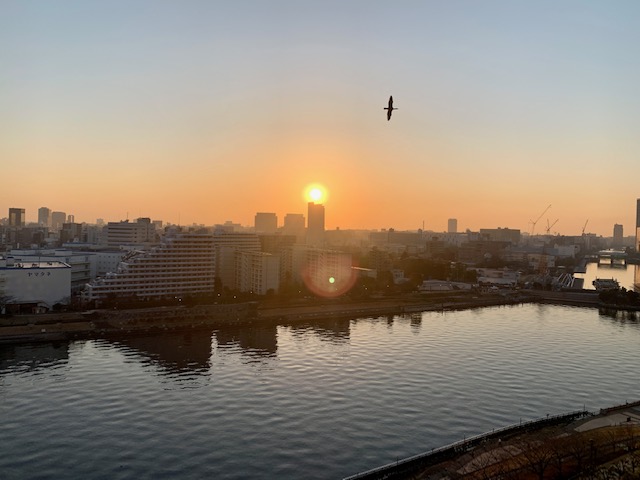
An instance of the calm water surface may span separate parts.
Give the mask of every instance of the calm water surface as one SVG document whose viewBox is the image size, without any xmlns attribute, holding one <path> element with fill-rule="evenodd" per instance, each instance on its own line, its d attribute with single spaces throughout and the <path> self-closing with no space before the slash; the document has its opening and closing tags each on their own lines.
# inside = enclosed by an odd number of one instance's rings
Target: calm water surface
<svg viewBox="0 0 640 480">
<path fill-rule="evenodd" d="M 594 290 L 593 282 L 596 278 L 607 279 L 614 279 L 618 281 L 620 286 L 630 290 L 639 290 L 635 285 L 640 283 L 640 265 L 635 265 L 631 264 L 622 266 L 614 266 L 603 264 L 599 265 L 596 261 L 586 264 L 586 272 L 583 274 L 575 274 L 575 278 L 584 278 L 584 283 L 583 288 L 589 290 Z"/>
<path fill-rule="evenodd" d="M 592 410 L 640 398 L 640 324 L 633 320 L 600 315 L 597 310 L 551 306 L 526 305 L 398 317 L 332 321 L 306 325 L 239 328 L 151 337 L 22 346 L 0 347 L 0 473 L 7 479 L 58 478 L 121 479 L 130 478 L 219 478 L 226 479 L 339 478 L 502 426 L 542 416 L 586 408 Z"/>
</svg>

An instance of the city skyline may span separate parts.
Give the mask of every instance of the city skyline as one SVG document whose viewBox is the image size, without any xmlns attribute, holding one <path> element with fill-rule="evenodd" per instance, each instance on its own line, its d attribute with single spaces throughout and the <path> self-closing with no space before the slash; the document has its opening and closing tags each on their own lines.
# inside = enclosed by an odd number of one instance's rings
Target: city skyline
<svg viewBox="0 0 640 480">
<path fill-rule="evenodd" d="M 183 225 L 234 222 L 250 226 L 256 212 L 305 213 L 308 187 L 317 183 L 326 187 L 326 228 L 419 230 L 446 231 L 448 218 L 457 218 L 459 230 L 502 227 L 528 232 L 548 204 L 553 206 L 537 222 L 535 234 L 557 220 L 552 232 L 579 236 L 586 222 L 586 232 L 610 237 L 616 224 L 630 235 L 635 223 L 634 203 L 640 194 L 636 182 L 640 103 L 635 99 L 640 67 L 631 61 L 640 36 L 635 24 L 640 5 L 626 0 L 604 5 L 573 1 L 520 4 L 504 1 L 482 3 L 460 0 L 447 3 L 406 1 L 391 5 L 364 2 L 189 2 L 180 5 L 169 2 L 58 2 L 54 5 L 4 0 L 0 29 L 0 60 L 4 72 L 0 94 L 0 152 L 5 180 L 0 195 L 2 208 L 25 208 L 27 222 L 36 221 L 38 207 L 72 213 L 78 222 L 115 221 L 143 216 Z M 389 122 L 384 109 L 391 94 L 398 109 Z"/>
</svg>

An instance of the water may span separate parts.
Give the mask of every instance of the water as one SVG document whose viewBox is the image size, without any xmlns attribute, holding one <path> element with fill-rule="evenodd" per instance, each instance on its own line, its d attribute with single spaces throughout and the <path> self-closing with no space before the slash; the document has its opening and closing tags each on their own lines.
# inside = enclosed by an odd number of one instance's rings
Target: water
<svg viewBox="0 0 640 480">
<path fill-rule="evenodd" d="M 210 332 L 52 344 L 0 347 L 0 471 L 5 479 L 64 478 L 111 479 L 206 478 L 236 479 L 339 478 L 519 421 L 586 408 L 591 410 L 639 399 L 640 324 L 630 319 L 601 316 L 597 310 L 554 306 L 525 305 L 406 316 L 318 322 L 314 324 L 232 328 Z"/>
<path fill-rule="evenodd" d="M 628 290 L 634 290 L 634 284 L 640 284 L 640 265 L 635 265 L 613 266 L 594 262 L 586 264 L 586 272 L 582 274 L 575 274 L 575 278 L 584 278 L 584 283 L 583 288 L 590 290 L 595 289 L 592 282 L 597 278 L 609 279 L 613 278 L 619 282 L 620 287 L 624 287 Z"/>
</svg>

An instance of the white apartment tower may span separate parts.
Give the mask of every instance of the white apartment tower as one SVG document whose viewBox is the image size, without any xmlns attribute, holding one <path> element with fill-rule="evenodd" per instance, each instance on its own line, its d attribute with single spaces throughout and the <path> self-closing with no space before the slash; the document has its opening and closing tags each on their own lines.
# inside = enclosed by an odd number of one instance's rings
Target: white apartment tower
<svg viewBox="0 0 640 480">
<path fill-rule="evenodd" d="M 87 284 L 83 297 L 85 301 L 99 301 L 115 296 L 133 296 L 141 298 L 165 298 L 179 296 L 206 294 L 214 294 L 215 262 L 214 236 L 210 234 L 179 233 L 166 239 L 161 245 L 148 251 L 132 251 L 120 262 L 117 272 L 108 274 Z"/>
<path fill-rule="evenodd" d="M 241 251 L 260 252 L 261 248 L 259 237 L 255 234 L 249 233 L 219 233 L 213 235 L 214 240 L 215 258 L 215 269 L 216 275 L 221 280 L 222 285 L 232 289 L 237 287 L 237 257 L 236 252 Z"/>
<path fill-rule="evenodd" d="M 265 295 L 270 290 L 277 292 L 279 288 L 280 265 L 280 261 L 279 257 L 265 252 L 247 251 L 238 251 L 236 254 L 236 289 L 242 292 L 250 292 L 260 295 Z"/>
</svg>

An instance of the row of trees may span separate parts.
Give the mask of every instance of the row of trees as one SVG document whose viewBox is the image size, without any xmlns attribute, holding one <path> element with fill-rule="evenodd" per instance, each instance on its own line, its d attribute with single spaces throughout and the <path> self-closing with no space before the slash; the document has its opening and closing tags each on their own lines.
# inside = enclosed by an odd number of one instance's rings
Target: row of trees
<svg viewBox="0 0 640 480">
<path fill-rule="evenodd" d="M 621 288 L 606 290 L 599 293 L 599 300 L 606 304 L 624 306 L 640 306 L 640 293 L 622 287 Z"/>
</svg>

